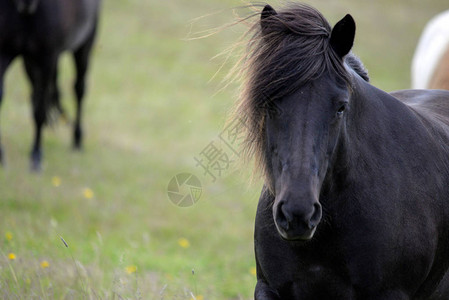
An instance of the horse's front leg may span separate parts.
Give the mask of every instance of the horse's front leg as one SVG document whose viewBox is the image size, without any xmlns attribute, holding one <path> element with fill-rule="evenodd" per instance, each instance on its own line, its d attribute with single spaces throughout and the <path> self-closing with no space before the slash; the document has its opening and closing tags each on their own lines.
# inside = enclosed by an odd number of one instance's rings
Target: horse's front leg
<svg viewBox="0 0 449 300">
<path fill-rule="evenodd" d="M 255 300 L 281 300 L 281 299 L 278 293 L 273 289 L 264 281 L 259 279 L 256 284 L 254 296 Z"/>
<path fill-rule="evenodd" d="M 42 152 L 41 148 L 42 132 L 42 128 L 45 121 L 45 109 L 43 108 L 41 103 L 37 103 L 39 98 L 34 96 L 33 99 L 33 114 L 35 126 L 34 139 L 31 153 L 30 157 L 31 161 L 31 171 L 37 172 L 41 171 Z"/>
<path fill-rule="evenodd" d="M 96 31 L 96 23 L 95 26 L 88 38 L 82 46 L 74 52 L 74 56 L 76 69 L 77 72 L 75 86 L 75 90 L 77 103 L 76 110 L 76 115 L 74 127 L 73 144 L 74 149 L 79 150 L 82 148 L 83 133 L 81 124 L 82 120 L 82 109 L 83 99 L 85 94 L 86 84 L 86 73 L 88 68 L 89 62 L 89 58 L 92 48 L 95 37 Z"/>
<path fill-rule="evenodd" d="M 34 140 L 31 152 L 31 171 L 41 171 L 42 153 L 41 146 L 42 134 L 42 130 L 47 118 L 47 113 L 50 109 L 52 93 L 54 73 L 56 69 L 57 57 L 56 55 L 38 55 L 39 58 L 31 57 L 24 57 L 25 67 L 33 88 L 32 96 L 33 114 L 35 126 Z"/>
</svg>

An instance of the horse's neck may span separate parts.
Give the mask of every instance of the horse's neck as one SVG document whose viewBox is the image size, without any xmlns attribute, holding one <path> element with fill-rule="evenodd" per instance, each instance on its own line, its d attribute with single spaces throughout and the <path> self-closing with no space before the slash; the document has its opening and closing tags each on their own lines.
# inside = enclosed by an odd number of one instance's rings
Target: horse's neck
<svg viewBox="0 0 449 300">
<path fill-rule="evenodd" d="M 351 119 L 359 123 L 363 123 L 366 121 L 360 116 L 373 117 L 373 121 L 380 118 L 385 118 L 382 123 L 395 119 L 393 117 L 398 113 L 410 113 L 409 109 L 399 100 L 388 93 L 373 86 L 368 82 L 364 80 L 357 74 L 353 71 L 352 76 L 352 81 L 351 109 L 355 110 L 355 114 L 352 114 Z"/>
<path fill-rule="evenodd" d="M 380 142 L 390 138 L 393 133 L 399 133 L 403 130 L 405 130 L 416 121 L 415 115 L 406 104 L 389 94 L 375 87 L 358 76 L 354 75 L 352 81 L 351 107 L 347 121 L 348 133 L 354 136 L 358 140 L 362 142 L 373 137 L 377 137 Z"/>
<path fill-rule="evenodd" d="M 410 127 L 416 123 L 416 118 L 407 106 L 403 103 L 389 94 L 374 87 L 357 75 L 353 74 L 352 95 L 350 101 L 350 108 L 343 128 L 342 129 L 339 142 L 333 165 L 344 174 L 349 169 L 359 168 L 362 164 L 369 168 L 377 168 L 382 164 L 382 160 L 390 156 L 391 152 L 396 150 L 399 146 L 407 137 Z"/>
</svg>

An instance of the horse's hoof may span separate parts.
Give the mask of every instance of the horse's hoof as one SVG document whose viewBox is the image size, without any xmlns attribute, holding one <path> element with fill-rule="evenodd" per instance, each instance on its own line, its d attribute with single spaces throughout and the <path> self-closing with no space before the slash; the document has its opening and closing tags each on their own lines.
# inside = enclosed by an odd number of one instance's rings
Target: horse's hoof
<svg viewBox="0 0 449 300">
<path fill-rule="evenodd" d="M 32 173 L 40 173 L 42 170 L 42 166 L 40 161 L 33 161 L 35 160 L 31 161 L 31 165 L 30 170 Z"/>
<path fill-rule="evenodd" d="M 83 149 L 82 144 L 80 143 L 75 143 L 77 142 L 73 143 L 72 149 L 77 152 L 81 152 Z"/>
<path fill-rule="evenodd" d="M 32 162 L 30 169 L 31 172 L 34 173 L 40 173 L 42 171 L 42 167 L 40 163 Z"/>
<path fill-rule="evenodd" d="M 33 153 L 31 157 L 31 162 L 30 171 L 36 173 L 38 173 L 42 171 L 41 158 L 42 155 L 39 153 Z"/>
<path fill-rule="evenodd" d="M 81 127 L 77 126 L 76 125 L 73 135 L 73 146 L 74 150 L 82 150 L 82 140 L 83 133 Z"/>
</svg>

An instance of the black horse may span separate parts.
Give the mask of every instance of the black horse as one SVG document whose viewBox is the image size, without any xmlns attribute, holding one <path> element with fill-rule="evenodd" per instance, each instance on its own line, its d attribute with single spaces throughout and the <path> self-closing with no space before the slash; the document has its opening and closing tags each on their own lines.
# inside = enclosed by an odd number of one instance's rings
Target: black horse
<svg viewBox="0 0 449 300">
<path fill-rule="evenodd" d="M 42 127 L 48 119 L 49 113 L 53 108 L 62 112 L 57 83 L 57 72 L 58 58 L 62 52 L 68 50 L 73 51 L 77 74 L 75 89 L 77 100 L 76 118 L 74 126 L 74 148 L 81 148 L 82 138 L 81 119 L 82 101 L 85 89 L 85 78 L 90 55 L 96 32 L 100 0 L 0 0 L 0 105 L 3 94 L 3 82 L 5 71 L 14 58 L 22 55 L 25 67 L 32 86 L 32 101 L 35 126 L 35 135 L 31 155 L 31 168 L 38 171 L 41 167 L 41 139 Z M 4 154 L 0 143 L 0 162 L 4 163 Z"/>
<path fill-rule="evenodd" d="M 244 62 L 244 91 L 236 115 L 247 123 L 246 154 L 255 156 L 265 175 L 265 184 L 259 201 L 255 226 L 255 248 L 257 271 L 256 299 L 362 299 L 449 299 L 449 92 L 436 90 L 405 90 L 389 94 L 370 85 L 364 67 L 351 52 L 355 33 L 355 22 L 348 14 L 332 28 L 318 11 L 306 5 L 292 4 L 278 13 L 268 5 L 263 9 L 260 22 L 255 25 Z"/>
</svg>

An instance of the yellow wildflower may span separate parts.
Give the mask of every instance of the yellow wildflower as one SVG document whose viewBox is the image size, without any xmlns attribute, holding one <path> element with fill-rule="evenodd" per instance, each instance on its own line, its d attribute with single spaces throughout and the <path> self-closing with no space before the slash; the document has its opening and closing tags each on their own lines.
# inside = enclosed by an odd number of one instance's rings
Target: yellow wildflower
<svg viewBox="0 0 449 300">
<path fill-rule="evenodd" d="M 195 298 L 192 297 L 191 300 L 204 300 L 204 299 L 203 295 L 199 295 L 195 296 Z"/>
<path fill-rule="evenodd" d="M 251 267 L 249 271 L 251 275 L 256 276 L 257 272 L 256 267 Z"/>
<path fill-rule="evenodd" d="M 55 187 L 59 187 L 61 185 L 61 181 L 60 177 L 56 176 L 55 176 L 53 177 L 52 178 L 52 185 Z"/>
<path fill-rule="evenodd" d="M 5 235 L 6 240 L 11 241 L 13 238 L 13 234 L 10 232 L 6 232 Z"/>
<path fill-rule="evenodd" d="M 130 265 L 125 268 L 126 273 L 131 274 L 136 272 L 137 270 L 137 266 L 133 265 Z"/>
<path fill-rule="evenodd" d="M 86 199 L 90 199 L 94 197 L 94 193 L 93 193 L 92 189 L 88 188 L 86 188 L 83 190 L 83 194 Z"/>
<path fill-rule="evenodd" d="M 44 260 L 42 262 L 41 260 L 40 266 L 44 269 L 49 267 L 50 265 L 48 261 Z"/>
<path fill-rule="evenodd" d="M 9 252 L 8 257 L 10 260 L 15 260 L 16 259 L 16 255 L 14 253 L 10 253 Z"/>
<path fill-rule="evenodd" d="M 178 239 L 178 242 L 179 246 L 183 247 L 181 248 L 186 248 L 190 247 L 190 242 L 185 238 L 182 238 Z"/>
</svg>

